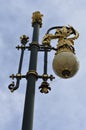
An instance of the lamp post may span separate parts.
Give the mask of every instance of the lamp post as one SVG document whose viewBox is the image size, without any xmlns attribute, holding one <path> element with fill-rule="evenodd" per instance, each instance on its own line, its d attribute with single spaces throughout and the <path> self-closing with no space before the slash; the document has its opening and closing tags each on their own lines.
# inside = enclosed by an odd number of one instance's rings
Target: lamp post
<svg viewBox="0 0 86 130">
<path fill-rule="evenodd" d="M 47 94 L 51 89 L 49 86 L 48 79 L 49 79 L 52 81 L 55 77 L 52 75 L 48 75 L 47 72 L 47 62 L 48 52 L 51 52 L 49 51 L 54 50 L 55 52 L 55 56 L 53 62 L 53 68 L 56 74 L 57 75 L 63 78 L 69 78 L 73 76 L 74 76 L 78 69 L 78 63 L 77 59 L 75 55 L 74 42 L 74 40 L 78 38 L 79 35 L 77 31 L 71 26 L 56 26 L 49 29 L 45 35 L 42 40 L 42 44 L 39 44 L 39 30 L 42 26 L 42 17 L 43 15 L 38 11 L 33 13 L 32 20 L 33 33 L 32 42 L 27 45 L 26 45 L 30 38 L 25 35 L 24 34 L 21 38 L 20 36 L 21 46 L 18 45 L 16 48 L 19 50 L 21 50 L 21 54 L 19 64 L 18 73 L 15 75 L 13 74 L 9 77 L 13 79 L 12 83 L 7 87 L 11 90 L 9 91 L 14 92 L 18 87 L 19 89 L 19 84 L 21 79 L 24 78 L 27 80 L 27 84 L 25 100 L 24 111 L 22 127 L 22 130 L 32 130 L 33 128 L 33 120 L 34 108 L 35 90 L 35 86 L 36 80 L 40 78 L 44 80 L 43 81 L 39 87 L 41 93 Z M 22 65 L 23 61 L 24 52 L 26 49 L 30 51 L 30 58 L 29 67 L 27 73 L 24 75 L 21 74 Z M 39 51 L 42 52 L 44 52 L 44 71 L 42 75 L 39 75 L 36 70 L 37 66 L 37 55 Z M 56 48 L 52 46 L 51 45 L 51 40 L 53 40 L 54 39 L 58 39 L 58 43 Z M 55 30 L 55 33 L 53 34 L 49 32 L 53 30 Z M 16 77 L 16 84 L 15 86 L 14 80 Z M 69 37 L 70 35 L 74 35 L 73 37 Z"/>
</svg>

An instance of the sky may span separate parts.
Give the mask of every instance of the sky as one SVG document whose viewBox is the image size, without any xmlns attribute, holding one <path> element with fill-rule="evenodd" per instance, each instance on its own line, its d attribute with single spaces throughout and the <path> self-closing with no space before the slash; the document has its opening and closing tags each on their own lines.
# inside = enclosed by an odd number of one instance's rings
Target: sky
<svg viewBox="0 0 86 130">
<path fill-rule="evenodd" d="M 16 74 L 17 73 L 20 54 L 20 51 L 16 50 L 15 46 L 20 45 L 20 36 L 24 34 L 28 35 L 30 38 L 30 43 L 32 39 L 33 28 L 31 26 L 32 17 L 32 13 L 36 11 L 40 11 L 43 15 L 43 24 L 40 30 L 39 43 L 41 44 L 42 39 L 46 32 L 50 27 L 57 26 L 63 26 L 72 25 L 79 33 L 79 38 L 75 41 L 75 45 L 76 55 L 79 61 L 80 66 L 77 74 L 73 77 L 69 79 L 63 79 L 55 75 L 52 68 L 52 63 L 55 52 L 50 52 L 48 58 L 48 74 L 52 74 L 56 77 L 53 81 L 49 81 L 52 91 L 51 89 L 50 93 L 45 95 L 40 93 L 38 88 L 43 80 L 38 80 L 36 83 L 35 105 L 34 112 L 34 119 L 33 130 L 71 130 L 86 130 L 86 85 L 85 87 L 86 79 L 86 57 L 85 59 L 86 51 L 85 49 L 86 47 L 86 0 L 55 0 L 54 1 L 48 0 L 10 0 L 4 1 L 6 0 L 0 0 L 0 130 L 21 130 L 23 114 L 26 86 L 26 80 L 22 79 L 19 89 L 12 93 L 9 91 L 8 86 L 12 81 L 9 77 L 12 73 Z M 26 50 L 24 60 L 22 72 L 25 75 L 28 69 L 30 52 Z M 38 53 L 38 61 L 37 72 L 42 75 L 43 72 L 42 68 L 43 64 L 43 53 Z M 56 41 L 52 42 L 52 46 L 56 46 Z"/>
</svg>

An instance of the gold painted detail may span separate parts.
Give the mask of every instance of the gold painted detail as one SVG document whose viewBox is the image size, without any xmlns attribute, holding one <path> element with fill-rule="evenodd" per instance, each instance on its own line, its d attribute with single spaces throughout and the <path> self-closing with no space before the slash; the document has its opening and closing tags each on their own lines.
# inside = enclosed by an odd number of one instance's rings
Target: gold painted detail
<svg viewBox="0 0 86 130">
<path fill-rule="evenodd" d="M 20 79 L 22 78 L 22 75 L 19 73 L 18 74 L 17 72 L 16 77 Z"/>
<path fill-rule="evenodd" d="M 25 35 L 22 35 L 20 38 L 21 43 L 24 45 L 29 41 L 29 37 Z"/>
<path fill-rule="evenodd" d="M 48 47 L 51 43 L 51 40 L 56 39 L 58 39 L 57 49 L 57 53 L 59 51 L 65 51 L 63 50 L 68 51 L 70 51 L 74 53 L 74 40 L 78 38 L 79 37 L 79 33 L 71 26 L 68 27 L 64 26 L 60 28 L 57 28 L 55 34 L 47 34 L 43 37 L 42 44 L 44 45 L 48 45 Z M 74 36 L 71 36 L 72 35 Z"/>
<path fill-rule="evenodd" d="M 51 89 L 51 87 L 49 87 L 49 83 L 45 81 L 43 81 L 40 86 L 39 88 L 41 93 L 47 94 L 47 92 L 48 94 Z"/>
<path fill-rule="evenodd" d="M 41 28 L 42 26 L 42 19 L 43 15 L 38 11 L 37 11 L 33 13 L 32 20 L 32 28 L 36 22 L 40 25 Z"/>
<path fill-rule="evenodd" d="M 46 81 L 46 80 L 50 79 L 51 81 L 56 78 L 52 75 L 49 76 L 48 74 L 43 74 L 42 76 L 38 75 L 38 78 L 41 78 Z"/>
<path fill-rule="evenodd" d="M 52 39 L 55 39 L 55 35 L 51 34 L 47 34 L 43 37 L 42 42 L 43 45 L 48 45 L 49 46 Z"/>
<path fill-rule="evenodd" d="M 47 80 L 49 78 L 48 74 L 43 74 L 42 77 L 42 79 Z"/>
<path fill-rule="evenodd" d="M 27 77 L 26 75 L 27 79 L 29 75 L 32 75 L 36 77 L 37 80 L 38 78 L 38 73 L 34 70 L 29 70 L 31 71 L 27 72 Z"/>
<path fill-rule="evenodd" d="M 74 43 L 73 45 L 69 39 L 62 39 L 64 40 L 59 40 L 57 46 L 57 50 L 56 54 L 62 52 L 71 52 L 75 54 Z"/>
<path fill-rule="evenodd" d="M 13 74 L 9 77 L 12 78 L 14 81 L 14 78 L 19 79 L 23 78 L 22 77 L 21 73 L 17 73 L 16 75 Z"/>
</svg>

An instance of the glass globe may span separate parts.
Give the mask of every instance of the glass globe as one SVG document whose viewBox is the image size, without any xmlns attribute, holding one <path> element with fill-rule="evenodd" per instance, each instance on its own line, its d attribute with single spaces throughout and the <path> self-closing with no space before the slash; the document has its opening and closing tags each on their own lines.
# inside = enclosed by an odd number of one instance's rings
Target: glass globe
<svg viewBox="0 0 86 130">
<path fill-rule="evenodd" d="M 74 76 L 77 72 L 79 68 L 79 63 L 77 59 L 75 54 L 71 52 L 61 52 L 59 53 L 54 56 L 53 63 L 53 69 L 56 75 L 57 75 L 62 78 L 70 78 Z"/>
</svg>

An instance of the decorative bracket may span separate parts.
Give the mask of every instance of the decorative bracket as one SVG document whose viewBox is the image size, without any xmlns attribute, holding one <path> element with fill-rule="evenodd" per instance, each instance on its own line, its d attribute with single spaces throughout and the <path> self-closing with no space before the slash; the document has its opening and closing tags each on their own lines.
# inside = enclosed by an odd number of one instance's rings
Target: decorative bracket
<svg viewBox="0 0 86 130">
<path fill-rule="evenodd" d="M 9 77 L 12 78 L 14 80 L 15 78 L 17 79 L 17 82 L 23 78 L 26 78 L 27 80 L 28 76 L 32 75 L 36 77 L 37 80 L 38 78 L 43 79 L 43 84 L 41 85 L 41 90 L 44 85 L 44 87 L 47 86 L 46 89 L 49 89 L 50 90 L 48 87 L 49 85 L 46 85 L 46 84 L 49 84 L 46 81 L 49 79 L 52 81 L 53 79 L 55 79 L 55 77 L 53 77 L 53 75 L 48 76 L 48 74 L 38 75 L 38 73 L 35 71 L 32 70 L 32 71 L 27 72 L 26 75 L 22 75 L 18 73 L 18 74 L 15 75 L 13 74 Z M 18 86 L 15 85 L 14 81 L 12 81 L 12 83 L 8 87 L 12 93 L 14 90 L 18 89 Z M 40 87 L 39 88 L 40 89 Z M 44 88 L 43 89 L 44 90 Z M 46 82 L 46 83 L 45 82 Z M 43 91 L 42 92 L 43 92 Z"/>
<path fill-rule="evenodd" d="M 79 37 L 79 33 L 71 26 L 66 27 L 68 26 L 60 26 L 62 27 L 57 26 L 57 27 L 50 28 L 47 32 L 45 36 L 43 38 L 42 43 L 43 45 L 47 45 L 50 46 L 50 44 L 51 40 L 56 39 L 58 39 L 57 50 L 57 54 L 59 50 L 60 51 L 61 50 L 62 52 L 62 48 L 64 51 L 64 49 L 68 51 L 70 51 L 74 53 L 75 53 L 74 46 L 74 40 L 78 38 Z M 55 29 L 56 29 L 56 30 L 55 34 L 50 34 L 49 32 L 54 29 Z M 70 38 L 71 35 L 75 35 L 71 37 Z"/>
</svg>

